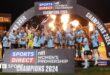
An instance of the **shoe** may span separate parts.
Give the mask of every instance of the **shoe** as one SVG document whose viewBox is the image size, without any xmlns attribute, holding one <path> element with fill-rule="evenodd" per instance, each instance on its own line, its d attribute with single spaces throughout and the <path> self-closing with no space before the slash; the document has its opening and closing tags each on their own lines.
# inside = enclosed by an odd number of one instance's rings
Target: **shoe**
<svg viewBox="0 0 110 75">
<path fill-rule="evenodd" d="M 94 67 L 95 66 L 99 65 L 98 64 L 98 61 L 95 61 Z"/>
<path fill-rule="evenodd" d="M 87 65 L 83 67 L 83 69 L 87 69 L 89 67 Z"/>
<path fill-rule="evenodd" d="M 76 59 L 78 57 L 78 53 L 76 53 Z"/>
<path fill-rule="evenodd" d="M 92 60 L 95 60 L 95 57 L 92 57 Z"/>
<path fill-rule="evenodd" d="M 84 65 L 83 69 L 87 69 L 89 66 L 89 64 L 85 65 L 84 63 L 85 67 Z"/>
</svg>

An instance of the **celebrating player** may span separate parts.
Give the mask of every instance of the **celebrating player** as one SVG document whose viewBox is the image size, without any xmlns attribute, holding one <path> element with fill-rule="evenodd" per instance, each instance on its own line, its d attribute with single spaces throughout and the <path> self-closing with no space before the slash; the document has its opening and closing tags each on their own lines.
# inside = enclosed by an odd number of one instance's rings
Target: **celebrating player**
<svg viewBox="0 0 110 75">
<path fill-rule="evenodd" d="M 98 63 L 98 59 L 100 56 L 98 49 L 99 45 L 98 40 L 98 35 L 96 31 L 93 31 L 91 34 L 91 38 L 93 49 L 93 55 L 95 59 L 95 64 L 93 65 L 97 65 Z M 98 56 L 97 58 L 97 54 L 98 52 Z"/>
<path fill-rule="evenodd" d="M 27 33 L 25 31 L 23 27 L 22 27 L 19 33 L 19 42 L 20 48 L 26 48 L 27 42 Z"/>
<path fill-rule="evenodd" d="M 89 55 L 91 55 L 91 51 L 90 51 L 88 39 L 86 34 L 83 34 L 83 43 L 82 44 L 84 48 L 84 59 L 85 63 L 84 64 L 84 69 L 88 68 L 89 67 L 88 58 L 89 60 Z"/>
<path fill-rule="evenodd" d="M 41 48 L 41 44 L 40 39 L 39 31 L 36 31 L 35 34 L 33 42 L 34 49 L 40 49 Z"/>
<path fill-rule="evenodd" d="M 77 29 L 75 33 L 76 33 L 76 57 L 77 57 L 81 58 L 82 56 L 82 44 L 81 44 L 83 40 L 82 34 L 85 32 L 81 29 L 80 25 L 78 28 L 77 26 Z"/>
<path fill-rule="evenodd" d="M 18 46 L 17 45 L 18 41 L 17 32 L 15 31 L 13 31 L 13 33 L 9 35 L 9 39 L 11 44 L 11 48 L 17 48 Z"/>
</svg>

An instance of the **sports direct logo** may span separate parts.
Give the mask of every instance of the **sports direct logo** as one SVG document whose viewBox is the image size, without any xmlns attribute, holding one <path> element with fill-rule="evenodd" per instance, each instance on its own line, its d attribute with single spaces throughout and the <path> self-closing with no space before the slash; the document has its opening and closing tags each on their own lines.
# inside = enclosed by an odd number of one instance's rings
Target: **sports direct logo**
<svg viewBox="0 0 110 75">
<path fill-rule="evenodd" d="M 39 3 L 39 10 L 50 10 L 54 9 L 54 3 L 50 2 L 46 2 L 48 3 Z"/>
<path fill-rule="evenodd" d="M 9 58 L 10 63 L 19 64 L 35 64 L 36 60 L 36 59 L 35 55 L 36 57 L 35 52 L 30 52 L 32 51 L 28 52 L 18 51 L 15 51 L 11 52 L 10 60 Z"/>
</svg>

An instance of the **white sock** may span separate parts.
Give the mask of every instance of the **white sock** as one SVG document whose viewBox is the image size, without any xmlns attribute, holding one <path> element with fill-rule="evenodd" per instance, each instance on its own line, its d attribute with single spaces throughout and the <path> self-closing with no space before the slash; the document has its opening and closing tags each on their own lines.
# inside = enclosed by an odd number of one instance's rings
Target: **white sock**
<svg viewBox="0 0 110 75">
<path fill-rule="evenodd" d="M 98 55 L 98 59 L 102 58 L 100 57 L 102 56 Z"/>
<path fill-rule="evenodd" d="M 81 56 L 82 58 L 83 54 L 82 49 L 81 51 L 80 49 Z"/>
<path fill-rule="evenodd" d="M 76 57 L 78 57 L 78 50 L 76 50 Z"/>
<path fill-rule="evenodd" d="M 95 66 L 98 62 L 98 60 L 96 54 L 94 54 L 95 60 Z"/>
<path fill-rule="evenodd" d="M 92 57 L 95 58 L 95 54 L 93 53 Z"/>
<path fill-rule="evenodd" d="M 100 59 L 101 55 L 100 57 L 99 49 L 98 51 L 98 59 Z"/>
<path fill-rule="evenodd" d="M 85 59 L 85 65 L 87 68 L 88 64 L 88 59 Z"/>
</svg>

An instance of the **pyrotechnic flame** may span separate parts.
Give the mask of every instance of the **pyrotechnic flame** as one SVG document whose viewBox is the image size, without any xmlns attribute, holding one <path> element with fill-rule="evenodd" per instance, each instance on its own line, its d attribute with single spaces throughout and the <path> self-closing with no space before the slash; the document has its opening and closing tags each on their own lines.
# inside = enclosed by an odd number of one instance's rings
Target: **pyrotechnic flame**
<svg viewBox="0 0 110 75">
<path fill-rule="evenodd" d="M 49 16 L 48 14 L 47 17 Z"/>
<path fill-rule="evenodd" d="M 62 27 L 64 31 L 67 31 L 68 27 L 68 23 L 70 18 L 70 15 L 68 14 L 63 14 L 61 17 L 61 23 L 63 24 Z"/>
<path fill-rule="evenodd" d="M 56 19 L 56 15 L 50 15 L 50 16 L 52 20 L 49 24 L 49 28 L 53 31 L 55 31 L 55 29 L 56 29 L 54 24 Z"/>
<path fill-rule="evenodd" d="M 94 30 L 94 26 L 90 21 L 89 23 L 89 30 L 90 32 Z"/>
<path fill-rule="evenodd" d="M 71 22 L 72 26 L 74 27 L 78 27 L 80 24 L 78 20 L 75 20 Z"/>
<path fill-rule="evenodd" d="M 50 15 L 50 16 L 53 20 L 54 22 L 56 18 L 56 15 Z"/>
<path fill-rule="evenodd" d="M 73 28 L 73 31 L 77 30 L 75 29 L 77 28 Z"/>
<path fill-rule="evenodd" d="M 54 22 L 50 22 L 49 25 L 49 29 L 50 27 L 53 32 L 55 29 L 56 29 L 54 25 Z"/>
</svg>

